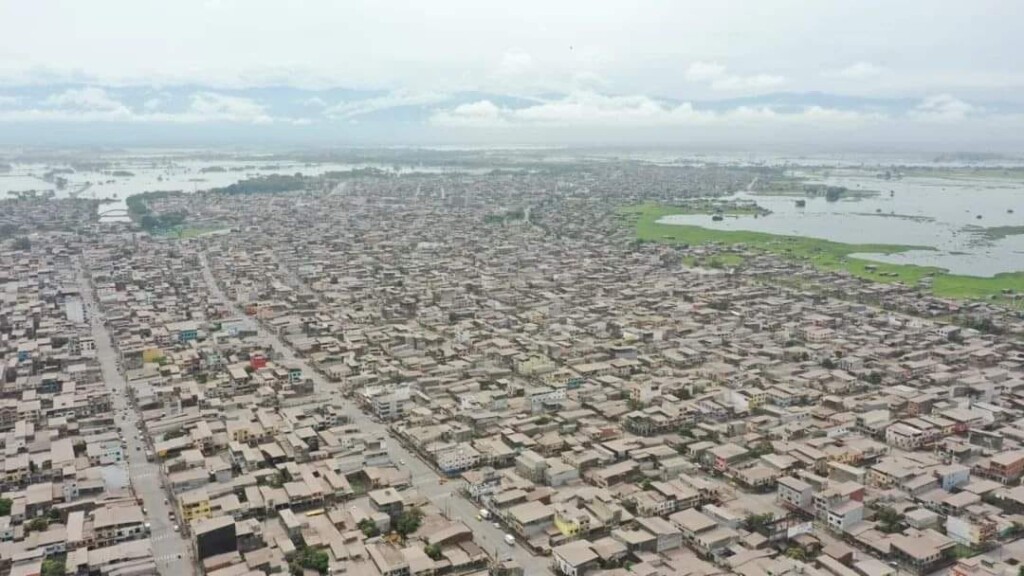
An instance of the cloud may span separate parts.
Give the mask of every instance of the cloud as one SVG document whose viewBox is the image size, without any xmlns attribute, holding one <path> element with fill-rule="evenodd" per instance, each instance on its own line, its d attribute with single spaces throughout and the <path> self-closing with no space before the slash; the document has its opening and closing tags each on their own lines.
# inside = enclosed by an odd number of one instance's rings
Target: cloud
<svg viewBox="0 0 1024 576">
<path fill-rule="evenodd" d="M 450 110 L 436 112 L 431 117 L 430 122 L 436 125 L 451 127 L 489 128 L 512 126 L 508 118 L 509 110 L 500 108 L 488 99 L 471 103 L 461 104 Z"/>
<path fill-rule="evenodd" d="M 43 101 L 43 105 L 58 108 L 92 111 L 115 112 L 119 114 L 131 114 L 124 104 L 110 96 L 105 89 L 90 86 L 78 89 L 70 89 L 58 94 L 51 95 Z"/>
<path fill-rule="evenodd" d="M 591 89 L 606 88 L 609 84 L 608 80 L 596 72 L 588 71 L 581 71 L 574 74 L 572 78 L 574 86 L 580 89 Z"/>
<path fill-rule="evenodd" d="M 164 103 L 158 98 L 152 98 L 143 103 L 140 111 L 133 110 L 101 88 L 87 87 L 69 90 L 43 98 L 35 107 L 5 109 L 0 112 L 0 122 L 117 122 L 200 123 L 219 122 L 264 124 L 276 121 L 268 113 L 264 106 L 250 99 L 211 92 L 198 92 L 191 95 L 189 107 L 182 112 L 169 113 L 155 111 Z"/>
<path fill-rule="evenodd" d="M 730 74 L 725 66 L 715 62 L 708 62 L 698 61 L 692 63 L 687 69 L 685 75 L 686 79 L 692 82 L 708 84 L 712 90 L 723 91 L 755 90 L 776 87 L 786 82 L 785 78 L 777 75 L 759 74 L 746 76 Z"/>
<path fill-rule="evenodd" d="M 324 114 L 330 118 L 339 119 L 351 119 L 376 112 L 395 108 L 411 106 L 425 106 L 439 103 L 448 98 L 447 94 L 435 92 L 425 92 L 421 93 L 404 91 L 395 91 L 382 96 L 354 101 L 344 101 L 329 107 L 325 109 Z"/>
<path fill-rule="evenodd" d="M 692 103 L 670 104 L 641 95 L 629 96 L 609 96 L 581 90 L 560 98 L 520 108 L 501 107 L 489 100 L 483 100 L 435 112 L 429 121 L 436 126 L 478 128 L 546 127 L 651 128 L 681 126 L 706 126 L 815 125 L 838 128 L 855 127 L 884 119 L 881 115 L 813 106 L 794 112 L 781 112 L 766 106 L 742 106 L 720 112 L 695 108 Z"/>
<path fill-rule="evenodd" d="M 838 70 L 827 72 L 823 76 L 837 78 L 855 80 L 859 80 L 871 78 L 878 76 L 884 72 L 884 69 L 869 62 L 864 61 L 860 61 Z"/>
<path fill-rule="evenodd" d="M 0 106 L 12 106 L 17 104 L 21 102 L 21 98 L 14 96 L 0 95 Z"/>
<path fill-rule="evenodd" d="M 691 81 L 700 82 L 709 82 L 720 78 L 726 75 L 726 70 L 725 66 L 716 63 L 699 61 L 691 64 L 686 71 L 686 78 Z"/>
<path fill-rule="evenodd" d="M 251 99 L 208 92 L 203 92 L 192 95 L 190 108 L 186 116 L 194 117 L 198 121 L 209 121 L 255 123 L 260 124 L 273 122 L 271 117 L 267 113 L 265 108 Z"/>
<path fill-rule="evenodd" d="M 533 57 L 528 53 L 519 49 L 515 49 L 503 53 L 502 58 L 497 70 L 498 75 L 504 77 L 518 77 L 530 72 L 533 67 Z"/>
<path fill-rule="evenodd" d="M 326 102 L 318 96 L 314 96 L 309 98 L 302 101 L 302 105 L 310 107 L 323 108 L 327 107 L 327 102 Z"/>
<path fill-rule="evenodd" d="M 910 112 L 909 116 L 916 120 L 931 122 L 955 122 L 963 120 L 969 116 L 984 112 L 981 108 L 972 105 L 949 94 L 941 94 L 927 97 Z"/>
</svg>

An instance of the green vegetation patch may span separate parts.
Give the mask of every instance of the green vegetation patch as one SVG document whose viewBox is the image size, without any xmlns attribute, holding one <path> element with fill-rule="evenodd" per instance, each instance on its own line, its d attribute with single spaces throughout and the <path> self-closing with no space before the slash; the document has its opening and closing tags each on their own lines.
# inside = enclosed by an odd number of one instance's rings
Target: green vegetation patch
<svg viewBox="0 0 1024 576">
<path fill-rule="evenodd" d="M 223 187 L 211 189 L 211 192 L 232 195 L 262 194 L 297 191 L 306 189 L 310 181 L 300 173 L 292 175 L 286 175 L 274 174 L 242 180 L 236 183 Z"/>
<path fill-rule="evenodd" d="M 165 236 L 181 239 L 190 239 L 217 232 L 227 230 L 227 226 L 196 226 L 183 225 L 161 230 L 160 233 Z"/>
<path fill-rule="evenodd" d="M 910 264 L 896 264 L 872 261 L 854 254 L 893 254 L 913 250 L 933 250 L 929 247 L 885 244 L 849 244 L 814 238 L 772 234 L 760 232 L 715 230 L 692 225 L 678 225 L 657 223 L 663 216 L 688 214 L 677 207 L 651 204 L 623 207 L 619 212 L 624 221 L 634 226 L 638 240 L 675 244 L 697 245 L 711 243 L 738 245 L 775 254 L 791 260 L 806 262 L 822 270 L 836 271 L 843 270 L 857 277 L 880 282 L 899 282 L 914 286 L 923 280 L 930 281 L 933 293 L 939 296 L 968 299 L 977 299 L 1024 291 L 1024 272 L 1004 273 L 988 278 L 949 274 L 944 269 Z M 727 255 L 716 255 L 720 260 Z"/>
<path fill-rule="evenodd" d="M 509 222 L 517 222 L 525 219 L 525 210 L 521 208 L 514 209 L 499 213 L 489 214 L 484 217 L 485 224 L 503 224 Z"/>
</svg>

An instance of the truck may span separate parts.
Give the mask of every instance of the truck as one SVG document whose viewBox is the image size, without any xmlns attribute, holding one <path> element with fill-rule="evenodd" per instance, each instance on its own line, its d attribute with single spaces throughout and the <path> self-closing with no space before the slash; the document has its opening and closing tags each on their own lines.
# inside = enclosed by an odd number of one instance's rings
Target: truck
<svg viewBox="0 0 1024 576">
<path fill-rule="evenodd" d="M 479 515 L 482 519 L 487 520 L 490 518 L 490 514 L 489 510 L 482 508 L 479 511 Z"/>
</svg>

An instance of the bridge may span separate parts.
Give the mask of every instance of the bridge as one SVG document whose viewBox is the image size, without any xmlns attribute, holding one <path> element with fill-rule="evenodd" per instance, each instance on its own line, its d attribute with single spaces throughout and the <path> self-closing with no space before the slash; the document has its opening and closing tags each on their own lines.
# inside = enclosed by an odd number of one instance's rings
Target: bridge
<svg viewBox="0 0 1024 576">
<path fill-rule="evenodd" d="M 125 217 L 129 216 L 129 211 L 125 208 L 109 208 L 109 209 L 97 211 L 97 215 L 100 217 Z"/>
</svg>

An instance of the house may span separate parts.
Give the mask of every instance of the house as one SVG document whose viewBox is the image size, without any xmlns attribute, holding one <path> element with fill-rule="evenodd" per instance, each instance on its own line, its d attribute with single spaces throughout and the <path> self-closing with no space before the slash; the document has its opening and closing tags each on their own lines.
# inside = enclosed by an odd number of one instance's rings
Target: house
<svg viewBox="0 0 1024 576">
<path fill-rule="evenodd" d="M 681 547 L 683 542 L 683 538 L 682 531 L 677 527 L 671 523 L 659 517 L 637 518 L 637 524 L 644 530 L 656 537 L 655 552 L 660 553 Z"/>
<path fill-rule="evenodd" d="M 749 451 L 747 449 L 735 444 L 728 443 L 711 448 L 708 452 L 712 459 L 712 466 L 716 471 L 723 472 L 739 461 L 746 457 Z"/>
<path fill-rule="evenodd" d="M 951 564 L 954 559 L 955 541 L 931 529 L 920 531 L 909 529 L 904 533 L 890 536 L 891 553 L 896 562 L 917 574 L 928 574 Z"/>
<path fill-rule="evenodd" d="M 1018 480 L 1024 472 L 1024 451 L 1018 450 L 1013 451 L 1007 451 L 996 454 L 989 459 L 986 466 L 984 462 L 976 465 L 975 470 L 979 475 L 999 482 L 1003 484 L 1010 484 Z"/>
<path fill-rule="evenodd" d="M 810 510 L 812 502 L 813 489 L 811 485 L 790 476 L 781 477 L 777 482 L 777 496 L 782 505 L 791 509 Z"/>
<path fill-rule="evenodd" d="M 530 539 L 542 533 L 553 525 L 554 511 L 552 507 L 537 501 L 533 501 L 514 506 L 506 512 L 506 516 L 513 529 L 524 538 Z"/>
<path fill-rule="evenodd" d="M 863 520 L 863 516 L 864 508 L 863 503 L 853 500 L 849 500 L 837 506 L 830 507 L 827 512 L 827 521 L 829 528 L 837 532 L 842 533 L 848 532 L 851 527 Z"/>
<path fill-rule="evenodd" d="M 371 507 L 376 511 L 388 515 L 393 523 L 395 523 L 404 510 L 404 502 L 398 491 L 393 488 L 385 488 L 371 491 L 367 494 Z"/>
<path fill-rule="evenodd" d="M 208 519 L 212 517 L 210 499 L 205 489 L 200 489 L 184 493 L 180 497 L 180 502 L 182 518 L 186 522 L 191 522 L 198 519 Z"/>
<path fill-rule="evenodd" d="M 588 571 L 599 566 L 599 557 L 594 551 L 589 541 L 579 540 L 552 548 L 552 557 L 554 566 L 558 572 L 566 576 L 583 576 Z"/>
</svg>

